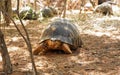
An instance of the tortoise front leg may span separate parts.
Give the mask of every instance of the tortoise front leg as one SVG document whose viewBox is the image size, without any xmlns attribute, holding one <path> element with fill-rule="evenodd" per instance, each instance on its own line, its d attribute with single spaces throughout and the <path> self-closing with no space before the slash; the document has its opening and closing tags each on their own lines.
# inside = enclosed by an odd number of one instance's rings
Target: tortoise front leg
<svg viewBox="0 0 120 75">
<path fill-rule="evenodd" d="M 41 52 L 46 49 L 43 43 L 41 43 L 34 51 L 33 49 L 33 54 L 36 55 L 37 55 Z"/>
<path fill-rule="evenodd" d="M 67 53 L 71 54 L 72 52 L 70 49 L 69 45 L 64 43 L 63 42 L 62 49 L 65 53 Z"/>
</svg>

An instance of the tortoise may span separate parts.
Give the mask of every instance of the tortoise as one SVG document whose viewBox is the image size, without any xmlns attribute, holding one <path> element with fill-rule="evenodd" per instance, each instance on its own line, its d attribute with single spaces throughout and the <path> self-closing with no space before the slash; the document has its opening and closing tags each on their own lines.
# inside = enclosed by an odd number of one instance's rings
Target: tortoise
<svg viewBox="0 0 120 75">
<path fill-rule="evenodd" d="M 39 17 L 37 17 L 38 15 L 31 7 L 27 6 L 25 7 L 24 7 L 21 9 L 19 15 L 20 13 L 20 18 L 24 19 L 25 20 L 35 20 Z"/>
<path fill-rule="evenodd" d="M 104 15 L 113 15 L 112 3 L 113 4 L 115 4 L 110 1 L 106 1 L 108 2 L 105 2 L 95 7 L 94 11 L 92 12 L 95 13 L 100 13 Z"/>
<path fill-rule="evenodd" d="M 72 52 L 72 50 L 76 50 L 76 49 L 81 47 L 83 43 L 82 42 L 80 35 L 80 33 L 76 25 L 74 24 L 70 21 L 66 19 L 64 19 L 60 18 L 62 19 L 57 19 L 49 24 L 47 28 L 45 29 L 41 35 L 40 40 L 38 47 L 34 50 L 33 49 L 33 54 L 36 55 L 43 51 L 52 50 L 61 50 L 65 52 L 66 53 L 71 54 Z"/>
<path fill-rule="evenodd" d="M 46 7 L 42 9 L 41 12 L 41 13 L 44 18 L 53 17 L 54 15 L 53 10 L 50 9 L 52 8 Z"/>
</svg>

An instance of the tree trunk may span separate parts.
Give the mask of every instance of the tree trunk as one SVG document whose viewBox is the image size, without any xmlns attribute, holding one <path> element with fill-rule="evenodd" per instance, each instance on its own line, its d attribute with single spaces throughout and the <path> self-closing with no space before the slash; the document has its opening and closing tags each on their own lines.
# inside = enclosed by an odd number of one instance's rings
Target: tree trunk
<svg viewBox="0 0 120 75">
<path fill-rule="evenodd" d="M 1 10 L 2 10 L 4 5 L 4 1 L 2 0 L 1 0 L 0 4 L 0 23 L 1 25 L 2 17 L 2 11 Z"/>
<path fill-rule="evenodd" d="M 2 56 L 3 64 L 3 70 L 5 74 L 6 75 L 9 73 L 12 73 L 12 67 L 10 59 L 7 48 L 5 43 L 4 36 L 1 31 L 0 29 L 0 51 Z"/>
<path fill-rule="evenodd" d="M 11 0 L 4 0 L 4 4 L 3 5 L 4 5 L 4 8 L 3 9 L 5 10 L 5 12 L 7 12 L 11 16 L 12 15 L 12 6 L 11 6 Z M 10 19 L 6 15 L 4 15 L 4 18 L 7 26 L 9 26 L 10 23 Z M 4 13 L 3 14 L 4 14 Z"/>
</svg>

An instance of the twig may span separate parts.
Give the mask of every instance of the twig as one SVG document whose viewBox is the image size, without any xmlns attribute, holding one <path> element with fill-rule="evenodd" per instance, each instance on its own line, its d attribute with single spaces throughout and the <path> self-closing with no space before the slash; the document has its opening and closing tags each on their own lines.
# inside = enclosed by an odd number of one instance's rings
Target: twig
<svg viewBox="0 0 120 75">
<path fill-rule="evenodd" d="M 30 56 L 32 64 L 33 71 L 34 75 L 37 75 L 37 71 L 35 66 L 34 59 L 33 57 L 31 44 L 28 33 L 21 19 L 19 14 L 19 10 L 18 10 L 17 10 L 17 14 L 22 26 L 24 30 L 26 35 L 26 40 L 24 36 L 24 39 L 27 45 L 28 49 L 30 53 Z M 19 6 L 19 0 L 17 0 L 17 6 L 18 4 L 17 9 L 20 7 Z"/>
<path fill-rule="evenodd" d="M 37 75 L 37 71 L 35 65 L 33 56 L 32 51 L 32 49 L 29 37 L 28 33 L 21 19 L 20 18 L 19 13 L 18 15 L 18 11 L 17 13 L 18 17 L 25 32 L 26 35 L 26 39 L 24 36 L 24 39 L 28 47 L 29 53 L 30 51 L 30 56 L 31 60 L 34 73 L 34 75 Z"/>
<path fill-rule="evenodd" d="M 19 29 L 14 21 L 11 16 L 7 14 L 3 9 L 2 12 L 4 12 L 5 15 L 9 18 L 10 18 L 17 30 L 21 36 L 22 36 L 28 47 L 29 53 L 30 51 L 30 56 L 32 64 L 33 71 L 34 75 L 37 75 L 37 71 L 35 66 L 34 59 L 32 53 L 32 49 L 29 38 L 27 31 L 25 28 L 23 23 L 19 16 L 19 13 L 18 16 L 19 18 L 23 28 L 26 34 L 27 38 L 25 38 L 25 36 L 21 33 L 20 29 Z"/>
</svg>

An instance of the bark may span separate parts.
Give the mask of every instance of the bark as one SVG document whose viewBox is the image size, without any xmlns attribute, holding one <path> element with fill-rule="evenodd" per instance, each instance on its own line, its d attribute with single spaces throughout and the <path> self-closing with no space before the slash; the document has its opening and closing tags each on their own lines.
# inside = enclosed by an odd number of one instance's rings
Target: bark
<svg viewBox="0 0 120 75">
<path fill-rule="evenodd" d="M 3 70 L 5 74 L 6 75 L 9 73 L 12 73 L 12 67 L 9 54 L 8 55 L 8 51 L 5 43 L 4 36 L 1 31 L 0 29 L 0 51 L 2 56 L 3 64 Z"/>
<path fill-rule="evenodd" d="M 12 15 L 12 11 L 11 0 L 4 0 L 4 8 L 5 12 L 6 12 L 11 16 Z M 6 17 L 8 16 L 4 15 L 4 18 L 7 26 L 9 26 L 10 23 L 10 19 Z"/>
<path fill-rule="evenodd" d="M 37 72 L 36 66 L 35 65 L 34 58 L 32 52 L 32 48 L 29 37 L 28 33 L 22 21 L 19 16 L 19 13 L 17 11 L 18 17 L 19 19 L 25 32 L 26 36 L 26 39 L 18 28 L 16 24 L 16 27 L 18 31 L 25 41 L 27 45 L 30 55 L 32 66 L 33 71 L 33 75 L 38 75 Z"/>
<path fill-rule="evenodd" d="M 28 49 L 30 53 L 31 62 L 32 62 L 33 75 L 37 75 L 37 71 L 35 66 L 34 59 L 32 53 L 32 48 L 29 37 L 28 33 L 21 19 L 20 19 L 18 11 L 17 12 L 18 17 L 21 23 L 26 35 L 26 37 L 22 34 L 24 33 L 21 33 L 20 29 L 19 29 L 14 21 L 10 15 L 3 10 L 1 11 L 5 13 L 4 14 L 8 17 L 7 18 L 11 19 L 11 20 L 14 24 L 16 28 L 22 37 L 25 41 L 28 47 Z M 18 3 L 19 3 L 19 2 L 18 1 Z"/>
<path fill-rule="evenodd" d="M 28 49 L 30 53 L 31 63 L 32 63 L 33 75 L 37 75 L 37 70 L 35 66 L 34 60 L 32 52 L 32 48 L 31 44 L 28 33 L 21 19 L 20 20 L 20 16 L 18 10 L 17 11 L 17 14 L 22 26 L 24 31 L 25 31 L 26 37 L 25 39 L 25 37 L 21 32 L 19 28 L 18 28 L 16 24 L 10 16 L 9 17 L 13 22 L 16 28 L 22 37 L 25 41 L 27 45 Z M 18 2 L 17 6 L 18 4 L 19 6 L 19 0 L 17 0 L 17 4 Z M 18 9 L 18 5 L 17 7 L 17 9 Z"/>
</svg>

